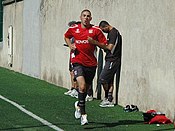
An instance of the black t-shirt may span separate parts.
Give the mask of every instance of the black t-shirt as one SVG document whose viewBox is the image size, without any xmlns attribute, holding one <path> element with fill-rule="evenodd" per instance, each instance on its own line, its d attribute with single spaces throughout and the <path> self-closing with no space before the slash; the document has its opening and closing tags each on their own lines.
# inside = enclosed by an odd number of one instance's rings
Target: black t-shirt
<svg viewBox="0 0 175 131">
<path fill-rule="evenodd" d="M 107 36 L 107 39 L 108 43 L 113 44 L 114 44 L 114 46 L 112 50 L 111 51 L 109 50 L 104 51 L 106 52 L 106 55 L 105 60 L 108 61 L 112 61 L 121 60 L 122 48 L 122 37 L 117 29 L 113 27 L 112 30 L 111 29 Z"/>
</svg>

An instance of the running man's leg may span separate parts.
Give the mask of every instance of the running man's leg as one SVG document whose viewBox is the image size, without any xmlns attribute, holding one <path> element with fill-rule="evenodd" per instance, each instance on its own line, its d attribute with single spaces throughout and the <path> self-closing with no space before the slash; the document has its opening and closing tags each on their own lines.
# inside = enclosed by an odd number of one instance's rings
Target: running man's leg
<svg viewBox="0 0 175 131">
<path fill-rule="evenodd" d="M 85 81 L 84 76 L 78 76 L 76 79 L 79 86 L 79 95 L 78 93 L 79 104 L 78 105 L 80 106 L 80 110 L 82 115 L 85 114 L 86 114 L 85 108 L 85 104 L 86 92 L 86 85 Z"/>
<path fill-rule="evenodd" d="M 84 71 L 84 67 L 83 66 L 78 64 L 74 64 L 74 75 L 78 85 L 78 101 L 79 99 L 78 105 L 80 108 L 81 114 L 86 114 L 85 109 L 85 104 L 86 90 L 86 84 L 84 76 L 85 75 Z"/>
</svg>

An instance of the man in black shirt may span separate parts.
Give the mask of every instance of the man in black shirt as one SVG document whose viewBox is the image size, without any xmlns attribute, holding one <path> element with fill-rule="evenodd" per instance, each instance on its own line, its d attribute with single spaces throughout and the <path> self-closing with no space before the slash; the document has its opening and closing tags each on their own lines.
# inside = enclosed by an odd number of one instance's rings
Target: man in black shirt
<svg viewBox="0 0 175 131">
<path fill-rule="evenodd" d="M 114 106 L 113 99 L 114 79 L 114 75 L 120 75 L 121 62 L 122 46 L 122 38 L 118 30 L 110 25 L 107 21 L 101 21 L 99 25 L 99 26 L 103 32 L 108 34 L 107 37 L 108 43 L 109 44 L 105 45 L 94 40 L 90 37 L 88 39 L 90 43 L 98 46 L 101 48 L 103 48 L 106 53 L 105 60 L 105 65 L 100 75 L 100 77 L 99 79 L 105 91 L 105 98 L 100 104 L 101 107 L 112 107 Z M 116 81 L 118 84 L 115 85 L 119 85 L 119 84 L 119 79 Z M 120 77 L 116 76 L 117 77 L 119 78 Z"/>
</svg>

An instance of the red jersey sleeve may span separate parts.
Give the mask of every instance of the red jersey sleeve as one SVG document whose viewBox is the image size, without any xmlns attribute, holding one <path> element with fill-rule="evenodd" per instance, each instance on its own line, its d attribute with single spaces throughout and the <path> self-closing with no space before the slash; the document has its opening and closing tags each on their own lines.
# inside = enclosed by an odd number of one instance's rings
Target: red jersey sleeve
<svg viewBox="0 0 175 131">
<path fill-rule="evenodd" d="M 104 44 L 107 44 L 107 41 L 105 35 L 103 33 L 99 28 L 97 31 L 97 41 Z"/>
<path fill-rule="evenodd" d="M 69 28 L 64 35 L 66 38 L 72 38 L 73 36 L 72 32 L 72 28 Z"/>
</svg>

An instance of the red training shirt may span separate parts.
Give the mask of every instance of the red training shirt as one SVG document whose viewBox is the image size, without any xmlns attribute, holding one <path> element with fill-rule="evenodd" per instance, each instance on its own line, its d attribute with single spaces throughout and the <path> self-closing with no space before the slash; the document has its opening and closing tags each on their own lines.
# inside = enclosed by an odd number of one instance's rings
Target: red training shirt
<svg viewBox="0 0 175 131">
<path fill-rule="evenodd" d="M 71 63 L 78 63 L 88 67 L 97 66 L 96 51 L 96 46 L 92 44 L 89 43 L 87 39 L 89 37 L 87 36 L 94 38 L 92 39 L 96 40 L 101 43 L 107 44 L 107 41 L 104 35 L 100 29 L 99 27 L 95 26 L 92 25 L 90 28 L 83 28 L 82 29 L 81 24 L 75 24 L 74 26 L 70 27 L 64 35 L 66 38 L 70 38 L 74 37 L 75 44 L 76 48 L 76 52 L 74 56 L 73 54 L 71 58 Z"/>
</svg>

